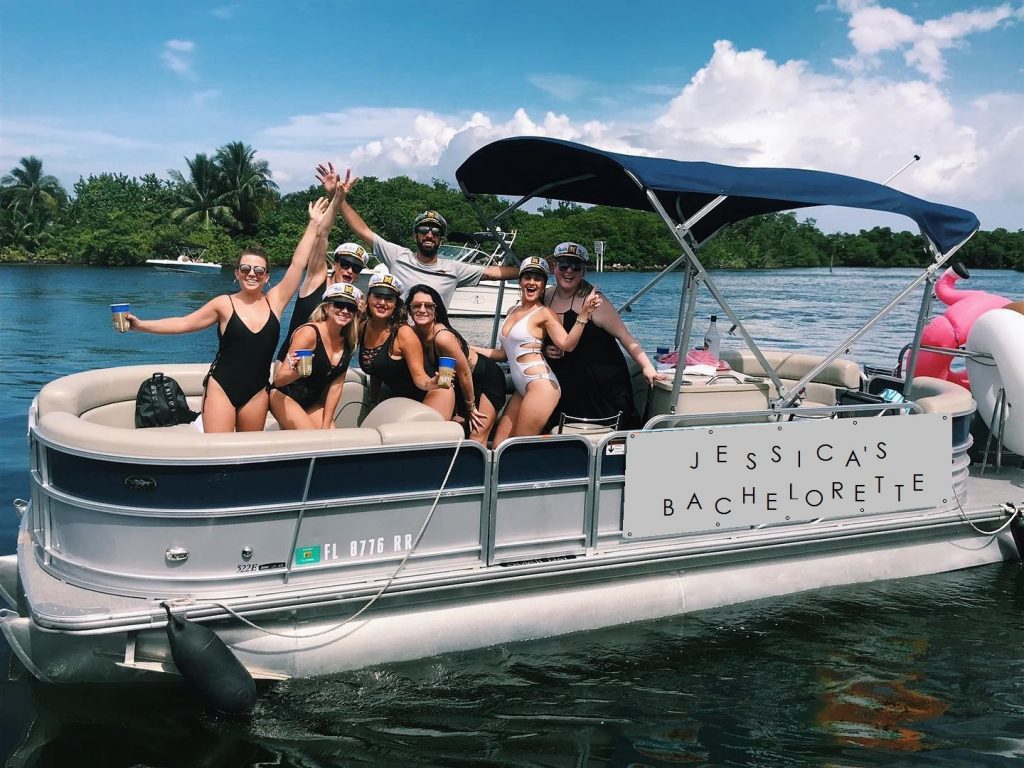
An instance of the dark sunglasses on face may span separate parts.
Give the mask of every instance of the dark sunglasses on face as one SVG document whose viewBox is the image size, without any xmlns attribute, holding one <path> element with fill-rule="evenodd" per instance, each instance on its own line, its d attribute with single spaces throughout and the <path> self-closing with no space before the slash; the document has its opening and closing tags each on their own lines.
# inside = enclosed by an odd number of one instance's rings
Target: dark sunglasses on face
<svg viewBox="0 0 1024 768">
<path fill-rule="evenodd" d="M 411 309 L 414 311 L 425 310 L 431 312 L 435 310 L 435 304 L 430 302 L 415 302 L 410 304 Z"/>
<path fill-rule="evenodd" d="M 581 272 L 585 268 L 581 262 L 569 260 L 558 261 L 556 267 L 562 271 L 574 271 Z"/>
<path fill-rule="evenodd" d="M 420 235 L 425 235 L 429 233 L 433 234 L 437 236 L 441 235 L 442 231 L 440 227 L 434 226 L 421 225 L 416 227 L 416 233 Z"/>
<path fill-rule="evenodd" d="M 332 307 L 340 311 L 347 311 L 351 313 L 355 313 L 359 310 L 356 305 L 346 301 L 330 301 Z"/>
<path fill-rule="evenodd" d="M 268 270 L 265 266 L 258 265 L 254 266 L 249 264 L 241 264 L 236 268 L 242 275 L 247 275 L 252 271 L 258 278 L 266 274 Z"/>
<path fill-rule="evenodd" d="M 335 269 L 345 270 L 355 272 L 361 271 L 361 265 L 357 265 L 351 261 L 343 260 L 335 261 Z"/>
<path fill-rule="evenodd" d="M 397 300 L 397 296 L 388 292 L 371 291 L 369 294 L 372 299 L 382 300 L 388 303 L 395 303 Z"/>
</svg>

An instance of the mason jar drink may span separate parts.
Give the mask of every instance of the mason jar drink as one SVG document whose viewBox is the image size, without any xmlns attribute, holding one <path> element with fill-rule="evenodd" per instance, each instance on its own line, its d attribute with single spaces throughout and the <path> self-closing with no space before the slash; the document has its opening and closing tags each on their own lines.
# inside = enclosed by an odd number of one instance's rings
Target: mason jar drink
<svg viewBox="0 0 1024 768">
<path fill-rule="evenodd" d="M 295 351 L 297 358 L 296 369 L 300 377 L 308 377 L 312 372 L 313 354 L 313 350 L 309 349 L 304 349 Z"/>
<path fill-rule="evenodd" d="M 438 361 L 439 366 L 438 373 L 438 387 L 446 389 L 452 388 L 455 369 L 455 359 L 450 357 L 440 357 Z"/>
<path fill-rule="evenodd" d="M 117 303 L 110 304 L 113 328 L 120 333 L 124 333 L 130 331 L 130 326 L 126 316 L 130 311 L 130 303 Z"/>
</svg>

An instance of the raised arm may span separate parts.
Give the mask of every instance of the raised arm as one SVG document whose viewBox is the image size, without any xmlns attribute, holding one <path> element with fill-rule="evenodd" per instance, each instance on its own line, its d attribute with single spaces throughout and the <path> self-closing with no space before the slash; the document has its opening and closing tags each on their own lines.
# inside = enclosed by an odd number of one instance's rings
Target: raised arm
<svg viewBox="0 0 1024 768">
<path fill-rule="evenodd" d="M 576 322 L 568 333 L 563 328 L 556 315 L 546 307 L 540 314 L 539 324 L 553 343 L 564 351 L 569 352 L 575 349 L 582 335 L 584 327 L 590 320 L 592 314 L 602 303 L 602 299 L 596 287 L 585 300 Z"/>
<path fill-rule="evenodd" d="M 216 297 L 208 302 L 202 307 L 186 316 L 149 320 L 143 320 L 130 313 L 125 316 L 131 330 L 155 334 L 182 334 L 202 330 L 211 326 L 230 315 L 230 301 L 226 294 Z"/>
<path fill-rule="evenodd" d="M 267 297 L 278 318 L 297 290 L 317 240 L 317 234 L 322 221 L 332 203 L 324 196 L 308 205 L 309 222 L 293 253 L 291 261 L 282 280 L 267 292 Z"/>
<path fill-rule="evenodd" d="M 640 367 L 649 386 L 653 386 L 655 379 L 665 378 L 663 374 L 658 374 L 655 368 L 647 356 L 642 346 L 630 332 L 611 302 L 603 302 L 593 313 L 592 320 L 595 324 L 613 336 Z"/>
<path fill-rule="evenodd" d="M 339 179 L 331 163 L 325 165 L 318 165 L 317 171 L 326 192 L 332 195 L 340 191 L 339 210 L 346 224 L 356 237 L 363 241 L 372 250 L 375 234 L 349 203 L 347 198 L 352 189 L 359 180 L 359 177 L 352 178 L 350 169 L 346 170 L 345 179 Z"/>
<path fill-rule="evenodd" d="M 518 278 L 519 270 L 518 266 L 508 265 L 492 265 L 487 267 L 483 271 L 483 279 L 490 280 L 514 280 Z"/>
<path fill-rule="evenodd" d="M 300 288 L 300 296 L 307 296 L 316 288 L 323 284 L 327 275 L 328 264 L 327 257 L 329 235 L 333 228 L 340 203 L 340 196 L 332 192 L 330 196 L 330 203 L 317 224 L 316 239 L 312 246 L 303 281 Z M 317 179 L 323 183 L 325 188 L 331 185 L 337 191 L 337 177 L 335 173 L 333 183 L 329 183 L 320 173 L 322 166 L 317 167 Z"/>
</svg>

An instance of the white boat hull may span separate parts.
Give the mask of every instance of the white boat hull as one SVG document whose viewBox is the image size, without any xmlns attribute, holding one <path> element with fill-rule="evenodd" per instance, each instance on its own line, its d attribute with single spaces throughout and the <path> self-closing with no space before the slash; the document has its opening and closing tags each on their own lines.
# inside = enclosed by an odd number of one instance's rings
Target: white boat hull
<svg viewBox="0 0 1024 768">
<path fill-rule="evenodd" d="M 1017 555 L 1009 532 L 982 540 L 953 516 L 945 520 L 883 533 L 865 531 L 856 546 L 808 540 L 753 547 L 746 552 L 703 552 L 657 561 L 612 564 L 587 578 L 579 578 L 572 565 L 521 567 L 515 577 L 497 582 L 401 585 L 351 624 L 345 620 L 372 599 L 372 594 L 340 600 L 334 595 L 306 594 L 307 603 L 253 612 L 232 601 L 261 630 L 242 623 L 203 601 L 187 615 L 213 629 L 256 679 L 304 678 L 381 664 L 675 616 L 738 603 L 826 587 L 924 575 L 996 563 Z M 3 620 L 11 645 L 35 667 L 37 677 L 53 682 L 129 682 L 176 673 L 163 627 L 138 625 L 122 631 L 63 633 L 46 632 L 28 617 Z M 994 526 L 1000 517 L 992 512 L 972 515 L 976 524 Z"/>
<path fill-rule="evenodd" d="M 459 439 L 461 429 L 415 401 L 387 400 L 354 426 L 329 430 L 203 435 L 187 426 L 132 430 L 133 396 L 152 365 L 76 373 L 45 386 L 29 413 L 33 499 L 23 509 L 17 556 L 0 559 L 0 595 L 14 612 L 0 617 L 0 627 L 27 668 L 40 679 L 61 682 L 138 681 L 175 672 L 160 604 L 211 628 L 256 678 L 305 677 L 393 661 L 612 626 L 828 586 L 943 572 L 1018 557 L 1012 529 L 984 536 L 968 524 L 994 530 L 1024 501 L 1024 491 L 1010 482 L 1021 470 L 970 478 L 967 455 L 973 400 L 954 384 L 923 379 L 916 382 L 924 415 L 877 419 L 817 419 L 678 429 L 654 420 L 642 431 L 511 439 L 494 452 Z M 795 470 L 759 477 L 737 464 L 738 481 L 688 474 L 694 444 L 716 461 L 767 440 L 787 456 L 813 437 Z M 671 495 L 673 482 L 697 489 L 710 478 L 715 495 L 729 483 L 756 482 L 763 501 L 727 519 L 717 500 L 669 519 L 660 494 Z M 767 486 L 778 475 L 829 490 L 831 509 L 805 492 L 813 509 L 769 496 Z M 207 365 L 163 367 L 194 398 Z M 901 491 L 880 497 L 872 467 L 880 466 Z M 715 385 L 691 385 L 687 397 L 722 396 Z M 933 501 L 909 501 L 920 485 Z M 883 438 L 891 460 L 874 450 Z M 365 386 L 356 373 L 345 389 Z M 859 453 L 855 469 L 846 448 Z"/>
<path fill-rule="evenodd" d="M 449 317 L 493 317 L 499 305 L 499 297 L 500 283 L 493 281 L 482 281 L 478 285 L 458 288 L 448 309 Z M 504 285 L 504 290 L 501 296 L 500 313 L 504 317 L 519 300 L 519 288 L 515 283 L 509 282 Z"/>
<path fill-rule="evenodd" d="M 196 262 L 187 262 L 170 259 L 148 259 L 144 262 L 160 271 L 167 271 L 193 273 L 219 273 L 221 270 L 221 265 L 216 263 Z"/>
</svg>

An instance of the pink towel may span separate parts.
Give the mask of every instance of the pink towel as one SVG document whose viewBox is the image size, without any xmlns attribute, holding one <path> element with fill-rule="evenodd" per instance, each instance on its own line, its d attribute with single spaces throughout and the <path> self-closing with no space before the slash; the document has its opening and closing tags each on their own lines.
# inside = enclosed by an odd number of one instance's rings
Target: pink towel
<svg viewBox="0 0 1024 768">
<path fill-rule="evenodd" d="M 685 365 L 708 365 L 713 366 L 719 371 L 729 370 L 730 366 L 725 362 L 714 358 L 709 351 L 701 349 L 695 349 L 687 352 L 685 360 Z"/>
<path fill-rule="evenodd" d="M 655 357 L 656 361 L 661 364 L 667 366 L 675 366 L 678 360 L 678 351 L 674 351 Z"/>
</svg>

